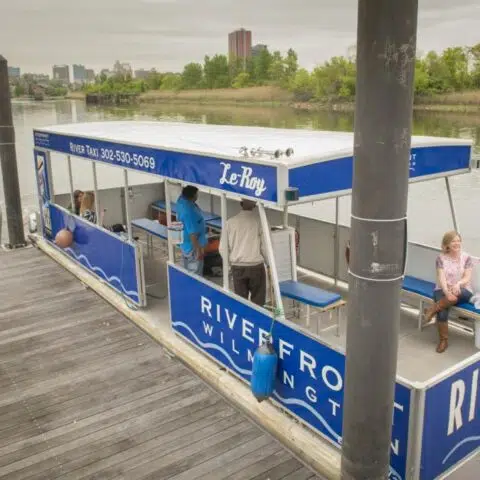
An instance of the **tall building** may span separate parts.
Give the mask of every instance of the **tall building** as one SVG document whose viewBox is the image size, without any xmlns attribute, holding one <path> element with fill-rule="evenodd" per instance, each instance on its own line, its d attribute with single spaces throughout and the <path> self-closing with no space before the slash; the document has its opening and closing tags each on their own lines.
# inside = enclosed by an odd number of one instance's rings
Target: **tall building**
<svg viewBox="0 0 480 480">
<path fill-rule="evenodd" d="M 140 79 L 147 79 L 151 72 L 151 70 L 141 69 L 137 69 L 139 70 L 135 70 L 135 78 Z"/>
<path fill-rule="evenodd" d="M 73 64 L 73 83 L 78 84 L 82 84 L 86 82 L 87 78 L 86 69 L 84 65 L 77 64 Z"/>
<path fill-rule="evenodd" d="M 263 51 L 267 50 L 267 45 L 263 44 L 257 44 L 253 46 L 251 50 L 252 57 L 256 57 L 257 56 Z"/>
<path fill-rule="evenodd" d="M 252 50 L 252 32 L 248 30 L 242 29 L 231 32 L 228 37 L 229 45 L 229 59 L 230 61 L 236 58 L 243 59 L 244 61 L 251 56 Z"/>
<path fill-rule="evenodd" d="M 131 65 L 128 63 L 122 63 L 117 60 L 114 65 L 113 70 L 114 74 L 117 76 L 124 77 L 124 78 L 128 76 L 132 77 L 133 73 Z"/>
<path fill-rule="evenodd" d="M 50 80 L 49 75 L 45 74 L 31 74 L 31 80 L 40 86 L 47 87 L 49 84 Z"/>
<path fill-rule="evenodd" d="M 9 65 L 8 70 L 8 77 L 11 79 L 19 79 L 21 75 L 21 71 L 19 67 L 10 67 Z"/>
<path fill-rule="evenodd" d="M 93 69 L 86 69 L 86 79 L 87 83 L 94 83 L 95 81 L 95 73 Z"/>
<path fill-rule="evenodd" d="M 68 65 L 54 65 L 53 68 L 53 80 L 56 81 L 60 82 L 64 84 L 69 84 L 70 82 L 70 70 Z"/>
<path fill-rule="evenodd" d="M 107 78 L 113 77 L 114 76 L 114 72 L 108 69 L 102 69 L 100 72 L 99 76 L 105 76 Z"/>
</svg>

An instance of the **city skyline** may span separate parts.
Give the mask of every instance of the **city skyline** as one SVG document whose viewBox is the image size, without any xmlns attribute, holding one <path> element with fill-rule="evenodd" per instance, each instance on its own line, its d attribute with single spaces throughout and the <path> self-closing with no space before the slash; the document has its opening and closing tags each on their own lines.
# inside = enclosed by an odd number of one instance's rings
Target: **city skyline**
<svg viewBox="0 0 480 480">
<path fill-rule="evenodd" d="M 283 52 L 292 47 L 298 54 L 300 64 L 309 70 L 335 55 L 343 55 L 356 40 L 356 3 L 349 0 L 304 0 L 300 9 L 293 5 L 290 0 L 270 0 L 260 3 L 250 0 L 239 3 L 232 0 L 207 0 L 201 5 L 193 0 L 133 0 L 124 3 L 111 0 L 86 0 L 73 9 L 61 0 L 25 0 L 16 3 L 6 0 L 1 13 L 11 20 L 0 31 L 1 52 L 12 66 L 20 66 L 22 70 L 34 73 L 49 72 L 53 64 L 74 63 L 88 65 L 97 72 L 117 58 L 130 63 L 137 69 L 155 68 L 160 71 L 180 71 L 187 62 L 203 62 L 204 55 L 227 54 L 225 35 L 243 26 L 255 33 L 255 43 L 266 44 Z M 440 51 L 452 45 L 473 45 L 479 42 L 480 6 L 476 0 L 459 0 L 454 4 L 446 0 L 422 0 L 420 4 L 418 46 L 421 53 L 430 50 Z"/>
</svg>

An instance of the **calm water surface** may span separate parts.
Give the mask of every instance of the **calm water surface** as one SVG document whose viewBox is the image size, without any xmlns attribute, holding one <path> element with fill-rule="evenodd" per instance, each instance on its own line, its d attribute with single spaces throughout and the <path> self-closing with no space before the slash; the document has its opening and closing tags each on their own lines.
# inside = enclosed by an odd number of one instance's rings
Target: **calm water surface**
<svg viewBox="0 0 480 480">
<path fill-rule="evenodd" d="M 36 190 L 32 164 L 32 128 L 58 123 L 83 122 L 122 119 L 127 120 L 163 120 L 221 124 L 266 126 L 284 128 L 303 128 L 345 131 L 353 131 L 353 114 L 330 112 L 298 112 L 290 109 L 276 108 L 163 105 L 139 109 L 123 108 L 87 108 L 83 102 L 73 101 L 51 102 L 14 102 L 13 107 L 14 120 L 16 131 L 18 164 L 23 207 L 26 215 L 36 204 Z M 438 245 L 442 233 L 453 227 L 443 179 L 410 185 L 409 202 L 409 240 Z M 480 256 L 480 172 L 475 171 L 472 175 L 462 175 L 451 179 L 459 226 L 464 238 L 466 249 Z M 414 118 L 414 134 L 421 135 L 448 136 L 474 139 L 476 150 L 480 152 L 480 119 L 474 115 L 457 114 L 417 113 Z M 334 201 L 327 200 L 297 207 L 297 213 L 334 222 Z M 91 189 L 91 170 L 87 162 L 76 160 L 74 166 L 75 188 Z M 348 226 L 350 211 L 350 197 L 345 197 L 340 200 L 340 222 Z M 55 185 L 56 191 L 68 191 L 68 184 L 64 175 Z M 3 209 L 3 193 L 0 181 L 0 204 Z"/>
</svg>

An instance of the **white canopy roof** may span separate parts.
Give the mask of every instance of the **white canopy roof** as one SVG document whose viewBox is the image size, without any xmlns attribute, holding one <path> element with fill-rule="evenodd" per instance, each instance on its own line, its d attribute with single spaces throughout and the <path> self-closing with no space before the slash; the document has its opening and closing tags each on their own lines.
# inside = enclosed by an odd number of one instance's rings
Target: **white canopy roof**
<svg viewBox="0 0 480 480">
<path fill-rule="evenodd" d="M 290 168 L 353 155 L 353 133 L 348 132 L 315 131 L 311 130 L 198 124 L 164 122 L 113 121 L 105 122 L 80 123 L 42 127 L 38 131 L 50 133 L 160 149 L 223 158 L 244 158 L 239 150 L 246 146 L 248 150 L 258 148 L 271 152 L 278 150 L 285 151 L 289 148 L 293 148 L 293 154 L 289 157 L 283 155 L 279 158 L 273 158 L 267 154 L 248 158 L 250 162 L 286 166 Z M 412 139 L 412 147 L 471 145 L 471 140 L 435 137 L 415 136 Z"/>
</svg>

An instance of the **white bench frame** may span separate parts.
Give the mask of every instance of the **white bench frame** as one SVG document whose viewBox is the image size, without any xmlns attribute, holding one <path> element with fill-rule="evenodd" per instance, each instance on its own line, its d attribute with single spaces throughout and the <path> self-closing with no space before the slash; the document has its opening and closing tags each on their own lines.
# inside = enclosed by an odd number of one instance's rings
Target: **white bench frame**
<svg viewBox="0 0 480 480">
<path fill-rule="evenodd" d="M 441 254 L 441 249 L 417 243 L 409 242 L 407 253 L 407 262 L 405 275 L 435 283 L 436 279 L 435 259 L 440 252 Z M 452 306 L 450 311 L 459 316 L 465 317 L 474 322 L 474 334 L 476 347 L 480 349 L 480 315 L 458 307 Z M 426 326 L 423 322 L 424 314 L 424 309 L 426 305 L 433 303 L 433 298 L 425 296 L 403 289 L 403 292 L 406 296 L 420 300 L 419 301 L 418 329 L 421 330 Z M 476 263 L 480 263 L 480 259 L 472 256 L 473 259 Z"/>
</svg>

